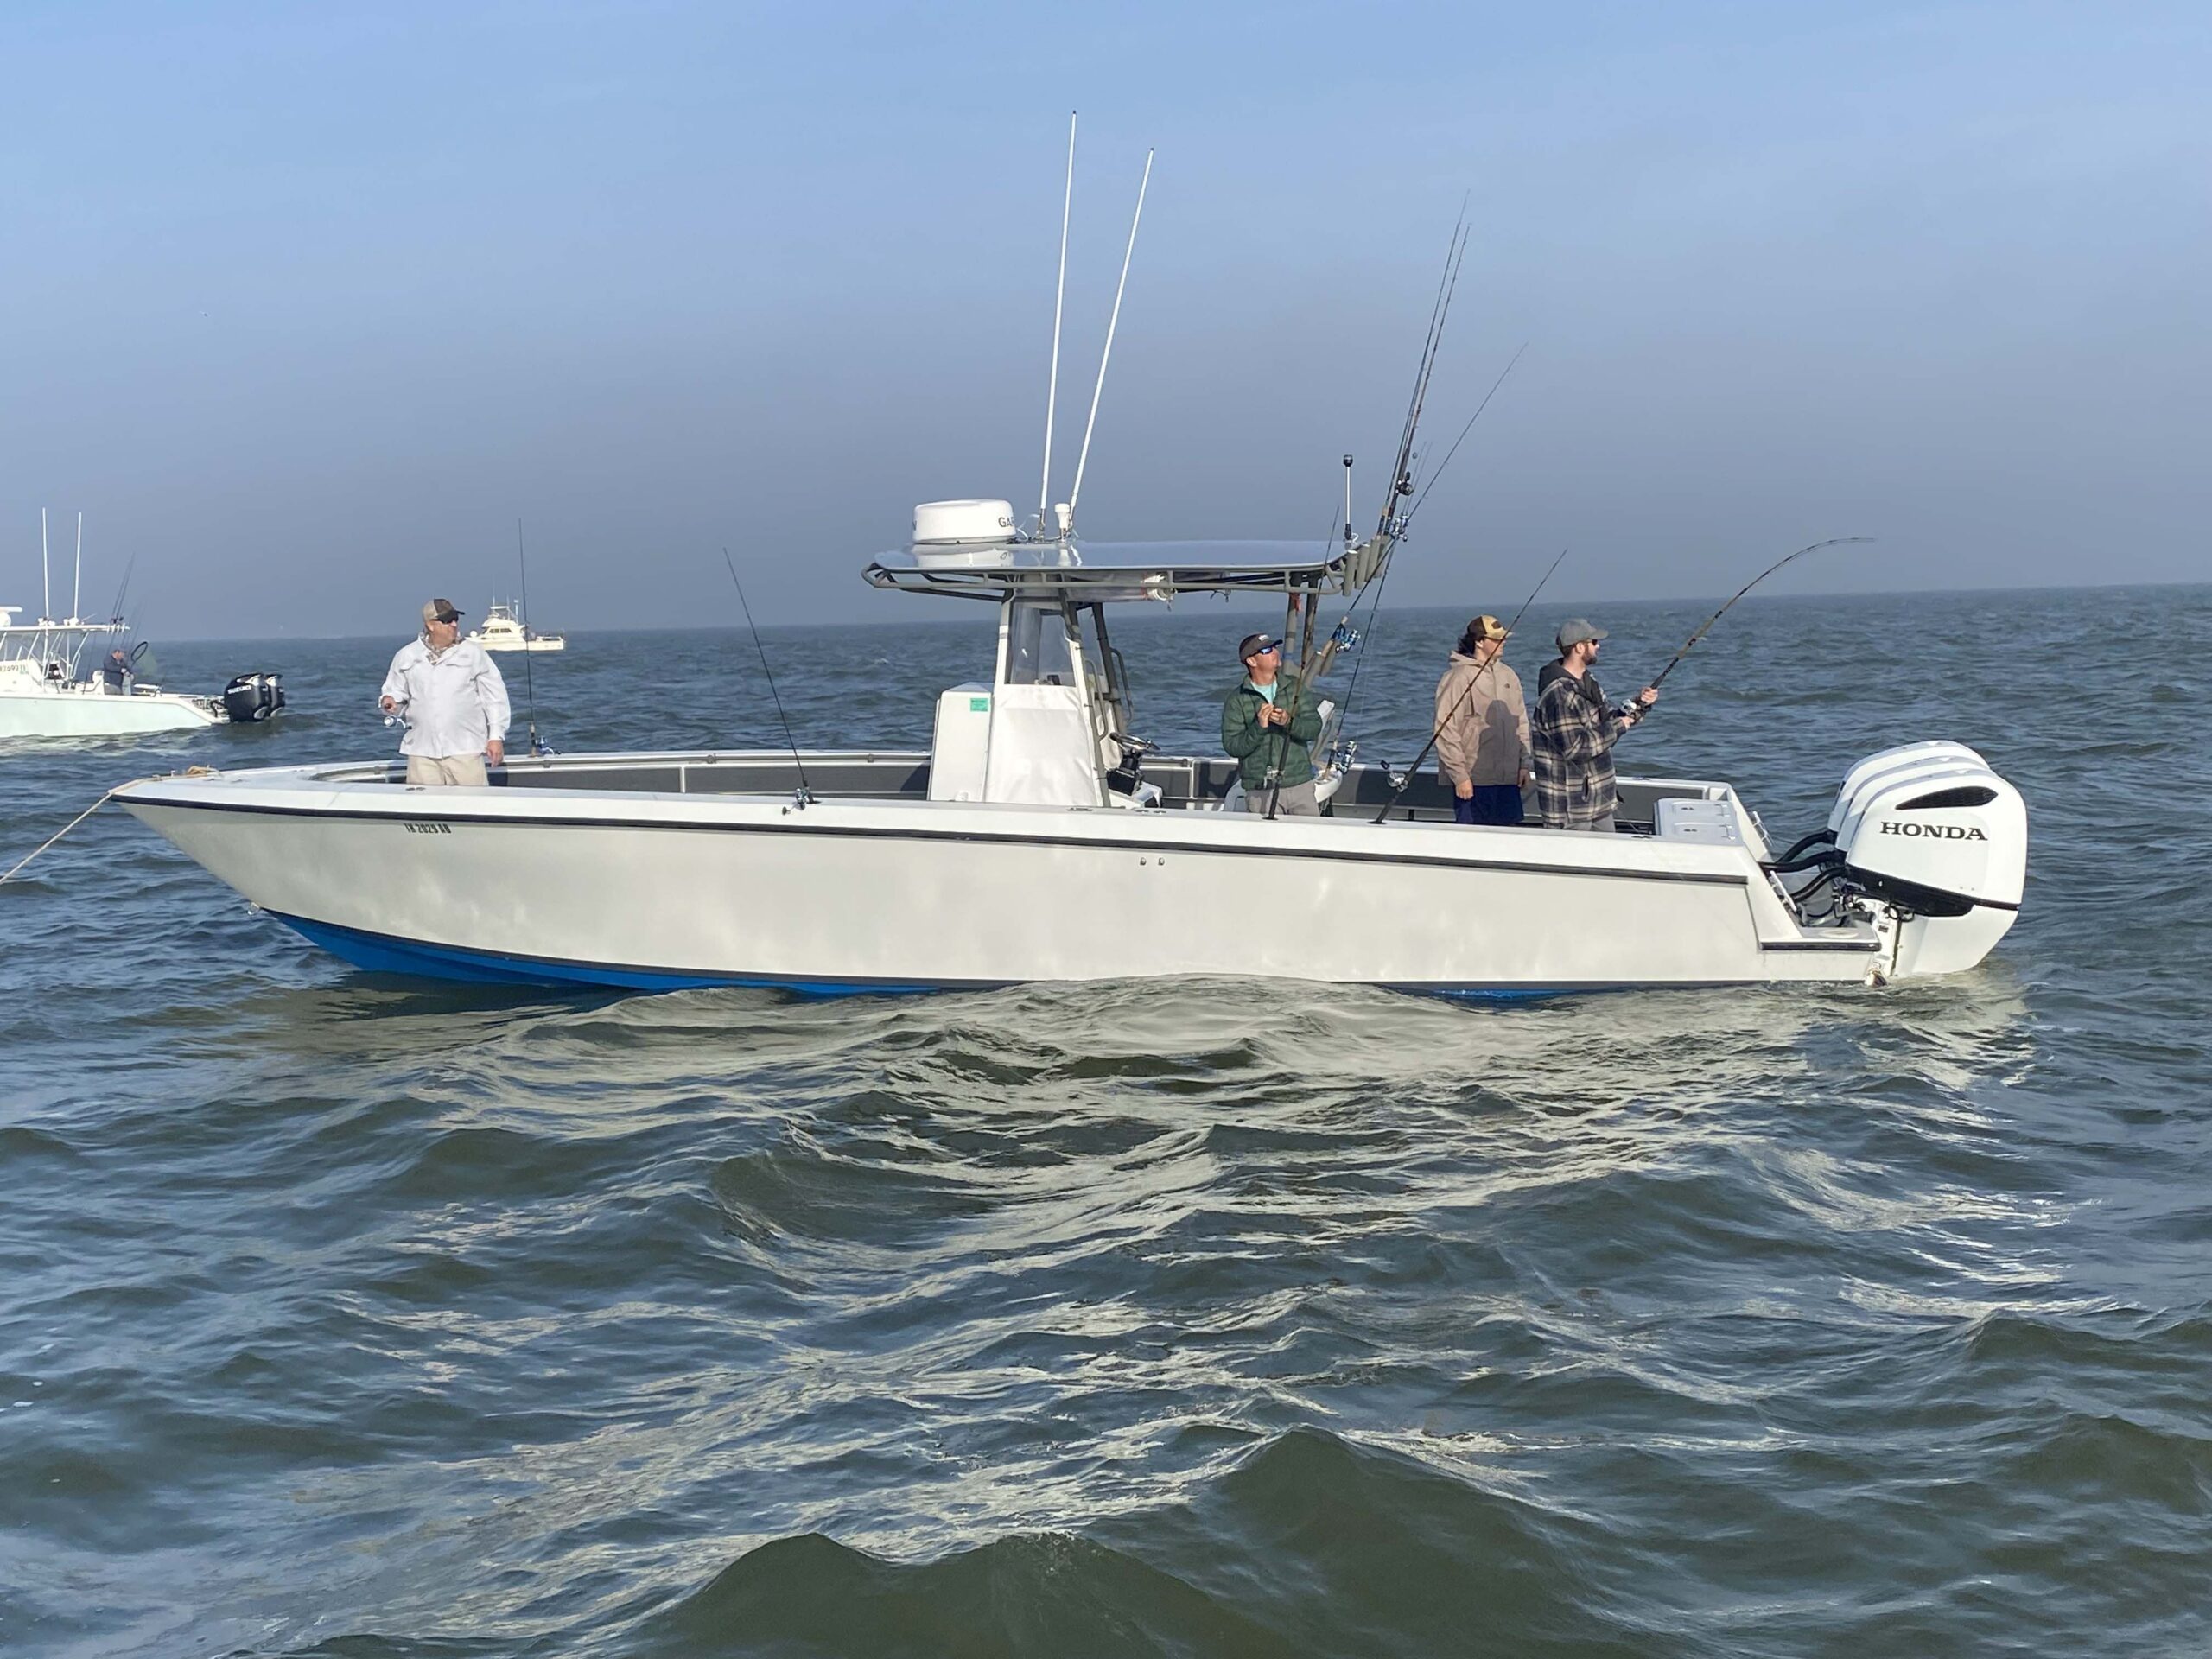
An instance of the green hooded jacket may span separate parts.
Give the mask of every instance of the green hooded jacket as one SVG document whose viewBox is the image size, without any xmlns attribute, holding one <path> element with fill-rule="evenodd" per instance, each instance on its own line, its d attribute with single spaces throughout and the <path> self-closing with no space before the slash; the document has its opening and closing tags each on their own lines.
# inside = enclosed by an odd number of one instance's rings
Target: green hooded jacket
<svg viewBox="0 0 2212 1659">
<path fill-rule="evenodd" d="M 1294 674 L 1282 673 L 1276 681 L 1276 703 L 1291 709 L 1293 716 L 1289 728 L 1259 725 L 1259 711 L 1268 702 L 1248 680 L 1233 689 L 1224 701 L 1222 720 L 1222 744 L 1226 752 L 1239 761 L 1241 783 L 1249 797 L 1269 787 L 1269 769 L 1280 768 L 1275 782 L 1285 788 L 1313 780 L 1315 774 L 1309 747 L 1320 735 L 1324 724 L 1315 702 Z"/>
</svg>

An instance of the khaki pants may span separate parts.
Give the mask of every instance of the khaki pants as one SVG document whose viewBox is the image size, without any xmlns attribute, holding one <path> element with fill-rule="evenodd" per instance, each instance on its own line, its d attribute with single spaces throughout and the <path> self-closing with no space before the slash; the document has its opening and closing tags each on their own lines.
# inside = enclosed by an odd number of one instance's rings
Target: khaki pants
<svg viewBox="0 0 2212 1659">
<path fill-rule="evenodd" d="M 1244 798 L 1244 811 L 1264 816 L 1268 812 L 1271 796 L 1276 797 L 1274 809 L 1276 817 L 1321 817 L 1314 782 L 1309 781 L 1281 786 L 1279 791 L 1264 785 L 1255 791 L 1248 790 Z"/>
<path fill-rule="evenodd" d="M 486 786 L 488 781 L 485 760 L 480 754 L 435 757 L 422 755 L 407 755 L 406 783 L 420 785 L 466 785 Z"/>
<path fill-rule="evenodd" d="M 1570 830 L 1592 832 L 1611 835 L 1618 832 L 1616 815 L 1609 814 L 1603 817 L 1588 823 L 1559 826 Z"/>
</svg>

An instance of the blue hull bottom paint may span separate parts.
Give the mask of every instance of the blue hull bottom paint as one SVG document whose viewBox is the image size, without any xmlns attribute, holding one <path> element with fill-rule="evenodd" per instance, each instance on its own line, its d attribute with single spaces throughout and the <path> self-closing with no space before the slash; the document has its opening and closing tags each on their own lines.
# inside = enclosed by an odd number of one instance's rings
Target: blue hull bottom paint
<svg viewBox="0 0 2212 1659">
<path fill-rule="evenodd" d="M 773 988 L 819 996 L 876 994 L 911 994 L 950 989 L 997 988 L 997 982 L 912 982 L 894 980 L 828 980 L 662 970 L 619 964 L 592 963 L 480 950 L 404 939 L 270 912 L 271 915 L 318 946 L 364 970 L 472 982 L 620 989 L 657 992 L 710 988 Z"/>
<path fill-rule="evenodd" d="M 950 980 L 931 982 L 862 979 L 830 980 L 738 974 L 673 972 L 626 965 L 583 963 L 429 944 L 268 912 L 312 943 L 363 970 L 468 982 L 660 992 L 711 988 L 767 988 L 823 997 L 862 995 L 909 995 L 947 990 L 1000 988 L 1010 982 Z M 1381 988 L 1466 1001 L 1501 1002 L 1631 988 L 1611 983 L 1548 987 L 1407 985 Z"/>
</svg>

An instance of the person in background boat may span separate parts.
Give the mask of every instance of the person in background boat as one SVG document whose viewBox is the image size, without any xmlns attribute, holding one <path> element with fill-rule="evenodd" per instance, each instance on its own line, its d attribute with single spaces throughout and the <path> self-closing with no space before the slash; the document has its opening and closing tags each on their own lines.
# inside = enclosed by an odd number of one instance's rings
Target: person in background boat
<svg viewBox="0 0 2212 1659">
<path fill-rule="evenodd" d="M 1296 676 L 1281 672 L 1281 643 L 1268 634 L 1253 634 L 1243 639 L 1237 651 L 1248 673 L 1245 681 L 1231 690 L 1223 704 L 1222 740 L 1225 750 L 1238 760 L 1246 811 L 1294 816 L 1320 816 L 1310 749 L 1321 733 L 1323 722 L 1317 708 Z"/>
<path fill-rule="evenodd" d="M 1657 699 L 1656 689 L 1646 686 L 1632 701 L 1608 706 L 1592 669 L 1606 632 L 1578 617 L 1562 625 L 1556 637 L 1561 658 L 1541 671 L 1533 726 L 1533 759 L 1539 810 L 1546 828 L 1608 833 L 1615 831 L 1618 799 L 1611 751 L 1619 736 L 1634 725 Z"/>
<path fill-rule="evenodd" d="M 1530 723 L 1523 688 L 1515 671 L 1501 658 L 1508 631 L 1495 615 L 1483 614 L 1468 624 L 1438 685 L 1435 701 L 1436 749 L 1440 775 L 1452 790 L 1455 823 L 1516 827 L 1523 823 L 1522 791 L 1532 775 Z"/>
<path fill-rule="evenodd" d="M 126 653 L 121 647 L 111 651 L 107 658 L 99 663 L 93 671 L 93 677 L 110 691 L 121 692 L 127 690 L 131 675 L 131 664 Z"/>
<path fill-rule="evenodd" d="M 505 737 L 512 718 L 509 700 L 499 671 L 480 645 L 461 638 L 461 614 L 445 599 L 438 597 L 423 607 L 423 634 L 396 653 L 380 691 L 380 708 L 406 727 L 401 749 L 406 759 L 409 784 L 485 785 L 488 781 L 486 763 L 503 765 Z"/>
</svg>

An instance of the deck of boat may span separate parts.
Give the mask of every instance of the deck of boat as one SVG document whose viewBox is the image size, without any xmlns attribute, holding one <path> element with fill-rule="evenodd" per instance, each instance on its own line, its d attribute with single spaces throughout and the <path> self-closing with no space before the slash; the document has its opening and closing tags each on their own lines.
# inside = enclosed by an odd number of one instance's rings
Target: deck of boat
<svg viewBox="0 0 2212 1659">
<path fill-rule="evenodd" d="M 927 798 L 931 758 L 927 752 L 803 752 L 796 761 L 788 752 L 701 752 L 514 756 L 490 774 L 493 787 L 713 795 L 791 794 L 802 780 L 818 799 L 922 800 Z M 1142 763 L 1141 779 L 1160 790 L 1159 810 L 1219 810 L 1236 781 L 1236 762 L 1225 757 L 1150 756 Z M 1706 798 L 1715 785 L 1693 780 L 1620 779 L 1619 827 L 1624 833 L 1649 833 L 1658 800 Z M 1379 764 L 1355 765 L 1331 805 L 1333 817 L 1371 819 L 1397 788 L 1391 774 Z M 1389 810 L 1393 820 L 1447 822 L 1452 817 L 1452 798 L 1433 771 L 1426 768 L 1408 784 Z M 336 784 L 404 782 L 404 762 L 396 760 L 314 770 L 315 781 Z M 1527 821 L 1537 823 L 1530 791 Z"/>
</svg>

